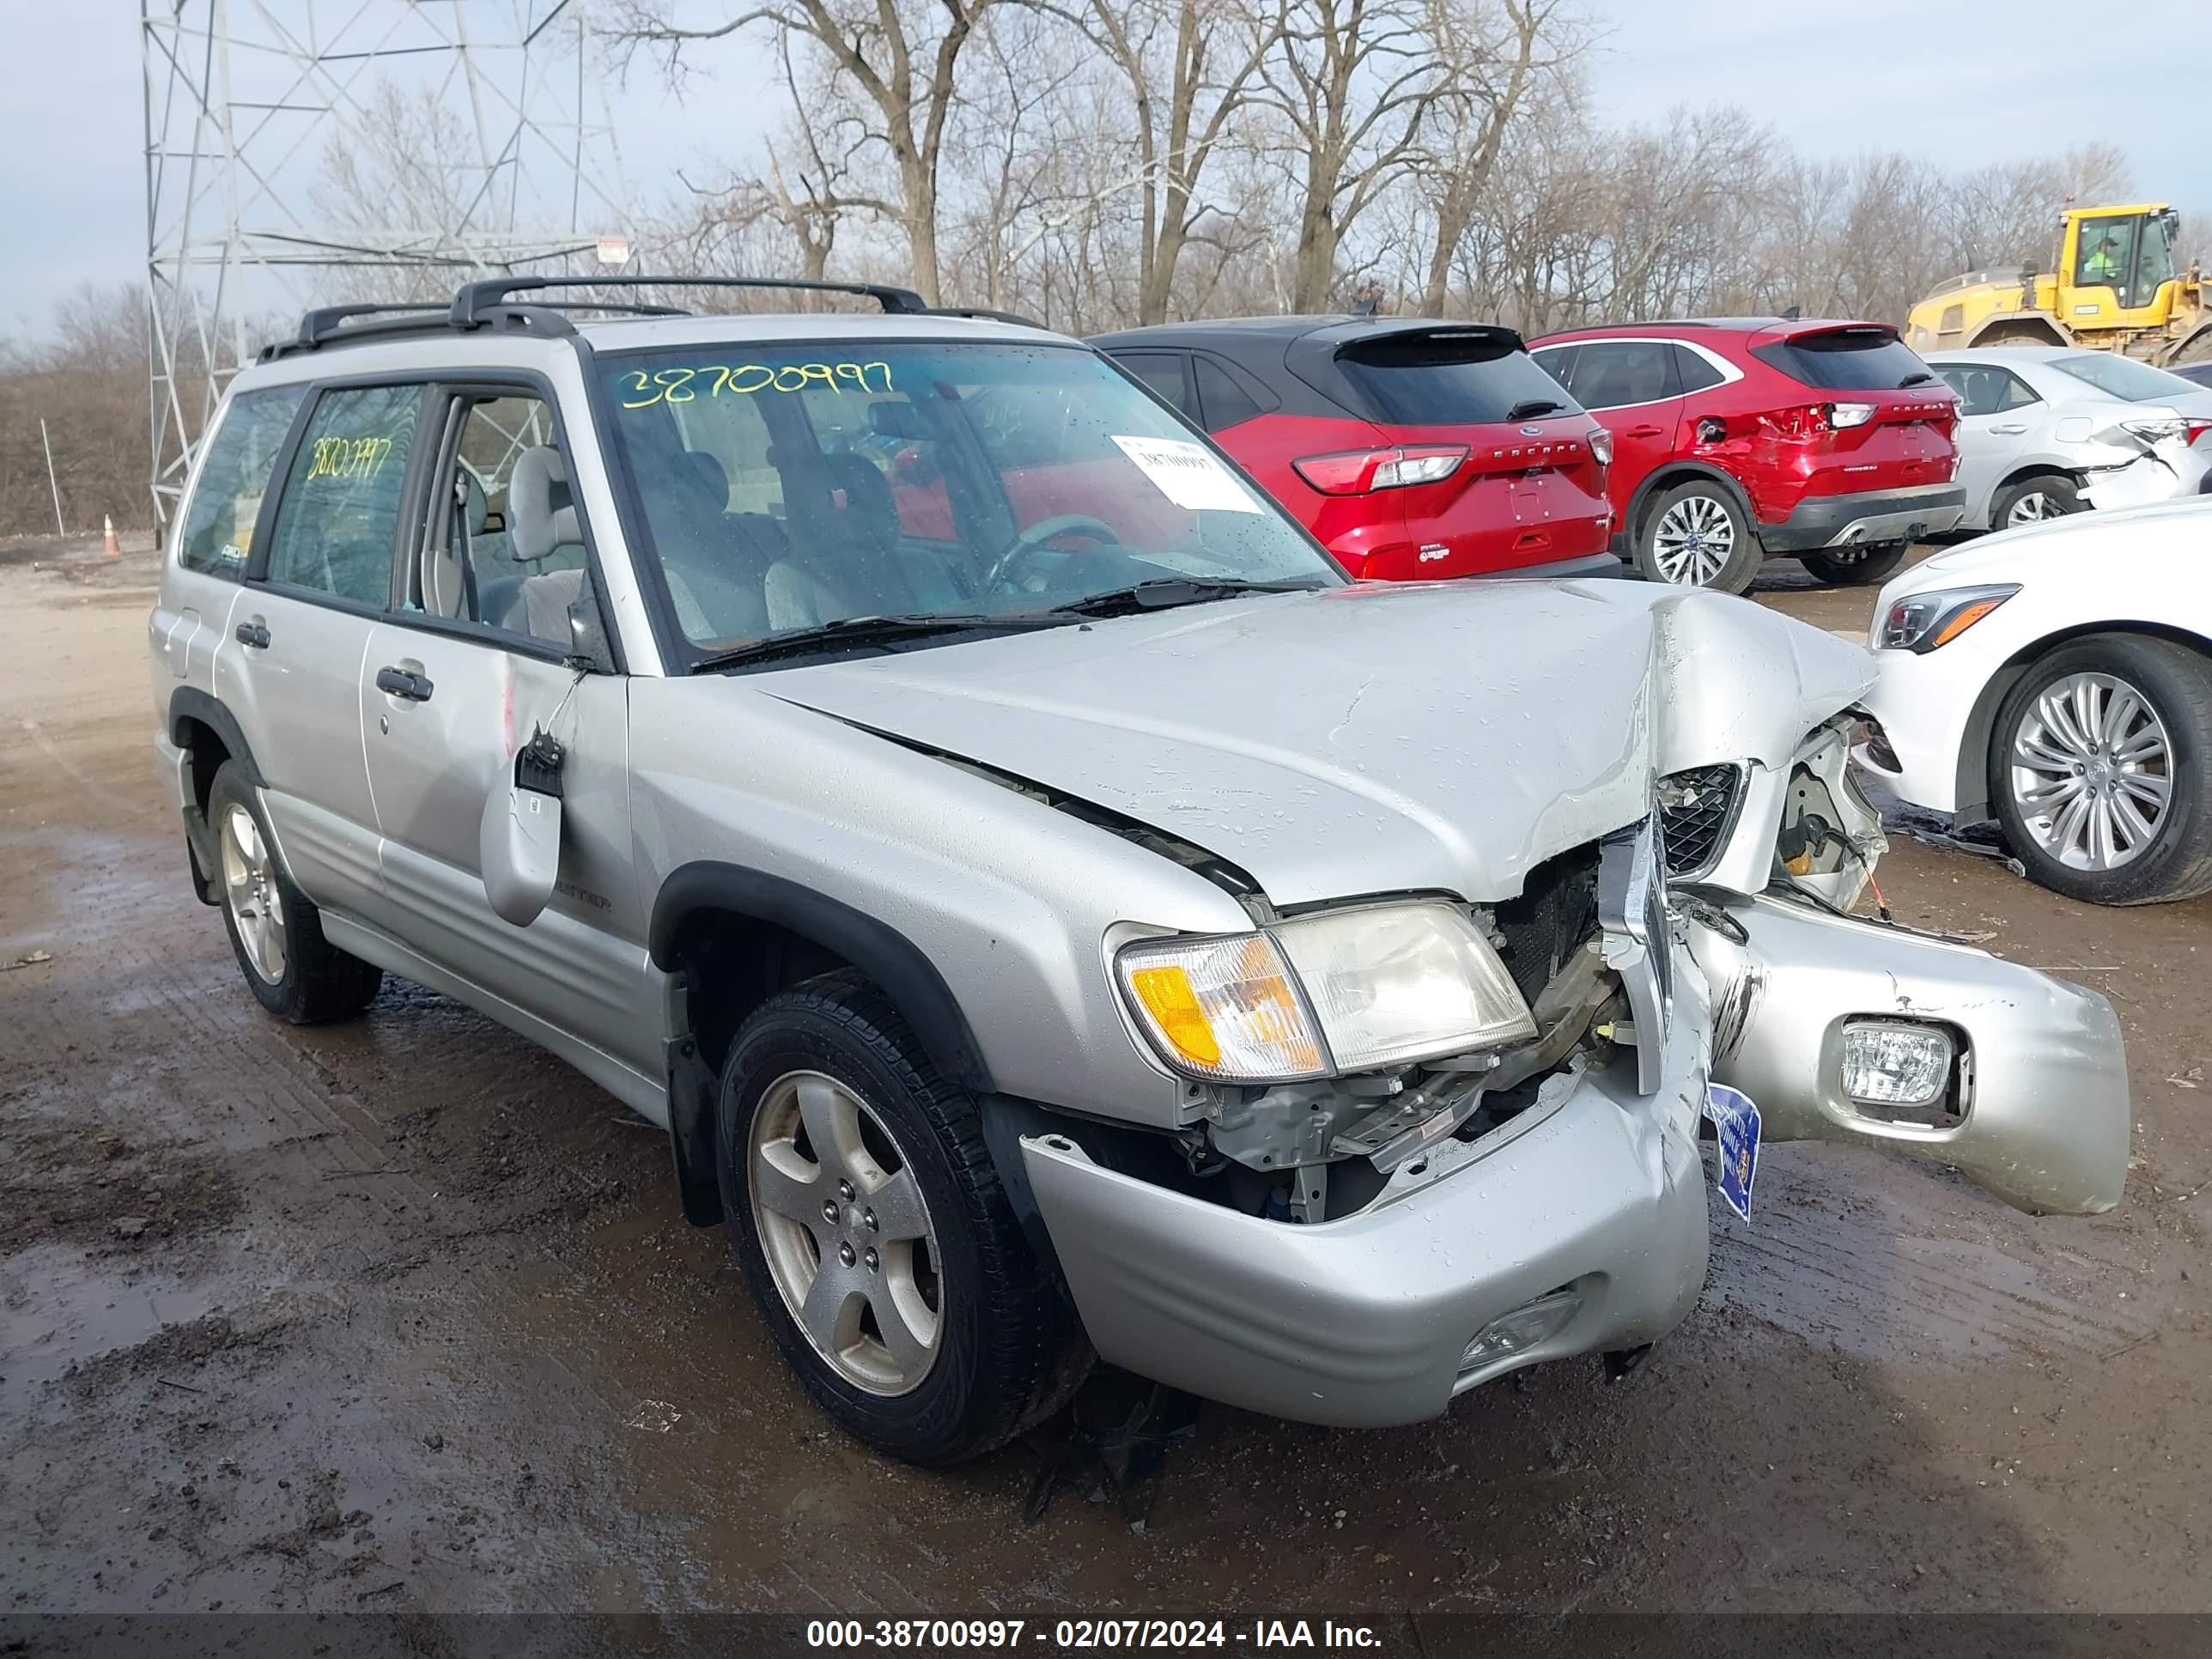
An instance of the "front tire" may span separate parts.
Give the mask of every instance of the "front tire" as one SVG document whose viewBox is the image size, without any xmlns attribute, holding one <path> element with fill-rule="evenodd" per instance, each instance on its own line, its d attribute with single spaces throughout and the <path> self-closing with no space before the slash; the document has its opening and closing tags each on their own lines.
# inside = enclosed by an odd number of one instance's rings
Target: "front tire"
<svg viewBox="0 0 2212 1659">
<path fill-rule="evenodd" d="M 1715 482 L 1694 480 L 1666 491 L 1646 509 L 1633 546 L 1637 566 L 1645 580 L 1736 594 L 1748 590 L 1764 559 L 1764 551 L 1743 510 L 1729 490 Z"/>
<path fill-rule="evenodd" d="M 2104 634 L 2064 645 L 2037 661 L 2002 702 L 1995 724 L 1989 761 L 1991 796 L 2008 841 L 2035 880 L 2057 891 L 2092 903 L 2126 905 L 2179 900 L 2212 890 L 2212 660 L 2174 642 L 2142 635 Z"/>
<path fill-rule="evenodd" d="M 2084 511 L 2086 507 L 2077 485 L 2070 479 L 2056 475 L 2038 475 L 2011 483 L 1998 492 L 1991 505 L 1990 525 L 1995 532 L 2013 529 Z"/>
<path fill-rule="evenodd" d="M 323 937 L 319 910 L 293 884 L 276 857 L 275 844 L 250 781 L 235 762 L 225 762 L 212 781 L 206 810 L 217 848 L 216 878 L 227 933 L 247 985 L 266 1010 L 295 1024 L 318 1024 L 352 1016 L 367 1006 L 380 988 L 383 970 L 330 945 Z"/>
<path fill-rule="evenodd" d="M 896 1009 L 864 975 L 845 970 L 770 998 L 739 1029 L 723 1070 L 718 1116 L 718 1170 L 733 1255 L 770 1333 L 817 1404 L 860 1439 L 887 1455 L 924 1466 L 954 1464 L 993 1451 L 1064 1401 L 1082 1373 L 1069 1365 L 1073 1326 L 1053 1273 L 1031 1252 L 986 1147 L 975 1103 L 938 1077 Z"/>
<path fill-rule="evenodd" d="M 1798 556 L 1806 570 L 1823 584 L 1832 586 L 1866 586 L 1882 581 L 1896 570 L 1905 556 L 1906 544 L 1891 543 L 1864 547 L 1805 552 Z"/>
</svg>

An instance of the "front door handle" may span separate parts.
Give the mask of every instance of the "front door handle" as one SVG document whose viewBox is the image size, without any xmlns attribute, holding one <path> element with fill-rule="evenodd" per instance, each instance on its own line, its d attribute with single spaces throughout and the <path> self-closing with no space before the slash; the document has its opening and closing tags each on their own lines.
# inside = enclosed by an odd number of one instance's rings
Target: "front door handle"
<svg viewBox="0 0 2212 1659">
<path fill-rule="evenodd" d="M 433 696 L 434 684 L 427 676 L 394 666 L 387 666 L 378 671 L 376 684 L 379 689 L 396 697 L 412 702 L 426 702 Z"/>
<path fill-rule="evenodd" d="M 235 636 L 240 642 L 251 647 L 265 649 L 270 645 L 270 636 L 266 626 L 257 621 L 240 623 L 235 629 Z"/>
</svg>

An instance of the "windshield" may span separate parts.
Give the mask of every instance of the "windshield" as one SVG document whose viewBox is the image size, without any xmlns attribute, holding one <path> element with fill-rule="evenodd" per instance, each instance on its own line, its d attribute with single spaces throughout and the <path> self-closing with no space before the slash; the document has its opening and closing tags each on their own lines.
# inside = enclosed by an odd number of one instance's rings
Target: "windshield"
<svg viewBox="0 0 2212 1659">
<path fill-rule="evenodd" d="M 2112 396 L 2130 402 L 2153 402 L 2198 392 L 2202 389 L 2179 375 L 2108 352 L 2080 352 L 2051 359 L 2051 366 Z"/>
<path fill-rule="evenodd" d="M 1336 586 L 1346 579 L 1305 534 L 1186 427 L 1093 352 L 1066 346 L 869 343 L 864 351 L 822 344 L 625 355 L 601 359 L 613 413 L 613 442 L 642 514 L 640 557 L 658 559 L 681 631 L 704 656 L 860 617 L 1006 617 L 1048 611 L 1160 580 Z"/>
</svg>

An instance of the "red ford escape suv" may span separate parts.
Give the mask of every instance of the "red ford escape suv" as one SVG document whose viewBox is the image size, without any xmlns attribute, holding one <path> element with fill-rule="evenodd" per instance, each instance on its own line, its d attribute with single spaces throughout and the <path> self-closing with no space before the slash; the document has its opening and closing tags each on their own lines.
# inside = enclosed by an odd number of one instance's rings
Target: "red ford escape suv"
<svg viewBox="0 0 2212 1659">
<path fill-rule="evenodd" d="M 1891 326 L 1863 323 L 1749 319 L 1630 325 L 1553 334 L 1534 343 L 1530 354 L 1614 435 L 1610 486 L 1622 550 L 1646 578 L 1742 592 L 1766 554 L 1794 555 L 1823 582 L 1875 583 L 1896 568 L 1909 542 L 1954 529 L 1962 515 L 1965 493 L 1955 483 L 1955 398 Z"/>
<path fill-rule="evenodd" d="M 1617 571 L 1605 477 L 1613 440 L 1530 358 L 1519 335 L 1502 328 L 1411 319 L 1295 317 L 1195 322 L 1126 331 L 1092 340 L 1139 381 L 1203 428 L 1358 577 L 1404 581 L 1497 573 L 1560 574 Z"/>
</svg>

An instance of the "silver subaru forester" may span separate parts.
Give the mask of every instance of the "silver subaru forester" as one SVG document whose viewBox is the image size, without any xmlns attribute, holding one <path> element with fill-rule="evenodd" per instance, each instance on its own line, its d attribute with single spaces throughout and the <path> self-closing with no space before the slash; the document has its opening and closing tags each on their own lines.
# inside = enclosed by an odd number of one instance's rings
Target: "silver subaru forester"
<svg viewBox="0 0 2212 1659">
<path fill-rule="evenodd" d="M 856 289 L 884 313 L 699 316 L 560 304 L 558 280 L 469 286 L 447 312 L 322 311 L 234 382 L 184 501 L 149 627 L 159 746 L 201 899 L 220 908 L 249 988 L 274 1015 L 306 1023 L 358 1013 L 389 971 L 459 999 L 556 1054 L 665 1130 L 688 1218 L 725 1224 L 762 1316 L 823 1408 L 885 1453 L 941 1464 L 993 1449 L 1066 1399 L 1094 1356 L 1207 1397 L 1321 1425 L 1404 1424 L 1504 1371 L 1574 1354 L 1630 1364 L 1693 1306 L 1706 1268 L 1709 1134 L 1723 1201 L 1748 1213 L 1761 1137 L 1850 1139 L 1943 1162 L 2022 1208 L 2087 1212 L 2117 1202 L 2128 1163 L 2129 1103 L 2118 1023 L 2103 998 L 1954 943 L 1850 915 L 1885 842 L 1845 769 L 1872 669 L 1859 647 L 1734 599 L 1621 581 L 1358 585 L 1200 434 L 1086 346 L 1019 322 L 933 312 L 899 289 Z"/>
</svg>

